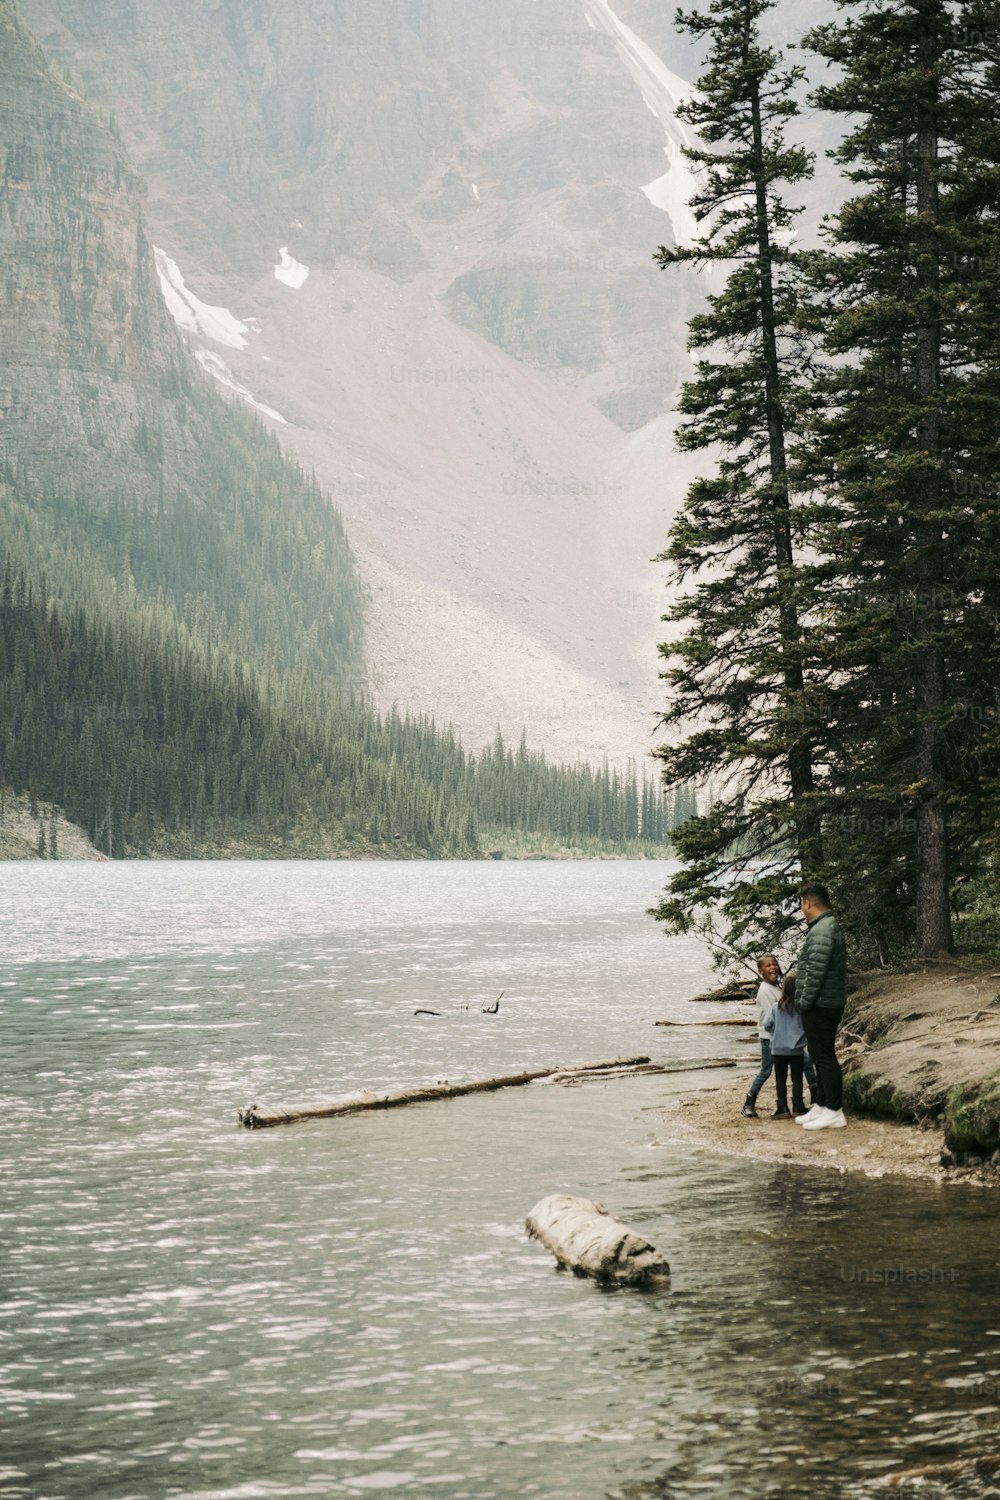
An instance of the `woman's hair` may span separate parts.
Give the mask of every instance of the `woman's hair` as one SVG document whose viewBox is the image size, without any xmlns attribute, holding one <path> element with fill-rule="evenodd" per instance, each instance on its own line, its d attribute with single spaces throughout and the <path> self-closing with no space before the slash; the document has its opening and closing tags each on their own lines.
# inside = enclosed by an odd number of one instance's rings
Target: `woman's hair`
<svg viewBox="0 0 1000 1500">
<path fill-rule="evenodd" d="M 795 1009 L 795 1004 L 794 999 L 795 995 L 796 977 L 794 973 L 784 980 L 782 995 L 779 1004 L 782 1009 L 789 1012 Z"/>
</svg>

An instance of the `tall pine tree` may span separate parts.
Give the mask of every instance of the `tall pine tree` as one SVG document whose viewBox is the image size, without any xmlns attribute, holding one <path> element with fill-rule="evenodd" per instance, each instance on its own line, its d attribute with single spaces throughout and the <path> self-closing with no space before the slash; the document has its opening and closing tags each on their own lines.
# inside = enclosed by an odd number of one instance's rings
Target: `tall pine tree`
<svg viewBox="0 0 1000 1500">
<path fill-rule="evenodd" d="M 705 910 L 721 912 L 728 942 L 771 942 L 781 932 L 794 877 L 822 863 L 807 682 L 803 673 L 804 634 L 789 467 L 801 422 L 809 352 L 801 332 L 801 256 L 794 246 L 797 208 L 784 195 L 811 175 L 811 156 L 786 138 L 803 72 L 761 41 L 759 27 L 773 0 L 712 0 L 703 14 L 678 12 L 677 25 L 709 44 L 707 64 L 691 100 L 680 112 L 704 143 L 686 153 L 699 170 L 701 186 L 691 205 L 706 231 L 692 246 L 660 247 L 655 258 L 663 269 L 691 263 L 728 272 L 723 289 L 709 295 L 707 311 L 691 319 L 689 347 L 698 353 L 695 378 L 681 392 L 679 445 L 686 450 L 722 449 L 715 473 L 692 484 L 663 556 L 682 594 L 668 618 L 683 628 L 678 638 L 662 646 L 670 697 L 662 724 L 683 737 L 660 751 L 668 787 L 714 777 L 718 792 L 710 808 L 686 821 L 672 836 L 686 867 L 675 876 L 654 914 L 674 930 L 687 930 Z M 755 879 L 738 878 L 748 856 L 765 862 Z"/>
</svg>

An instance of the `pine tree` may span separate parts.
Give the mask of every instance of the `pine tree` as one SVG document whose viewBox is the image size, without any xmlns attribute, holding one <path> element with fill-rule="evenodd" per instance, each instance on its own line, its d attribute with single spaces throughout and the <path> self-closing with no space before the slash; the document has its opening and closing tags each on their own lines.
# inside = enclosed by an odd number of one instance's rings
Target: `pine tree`
<svg viewBox="0 0 1000 1500">
<path fill-rule="evenodd" d="M 1000 8 L 993 4 L 950 4 L 943 0 L 839 0 L 847 18 L 812 32 L 806 43 L 840 70 L 840 77 L 816 94 L 822 108 L 857 118 L 837 153 L 857 191 L 828 225 L 832 251 L 813 257 L 817 323 L 833 362 L 816 389 L 817 409 L 808 475 L 824 493 L 810 517 L 827 576 L 820 638 L 830 682 L 828 759 L 832 794 L 826 803 L 831 875 L 879 911 L 881 949 L 912 927 L 919 956 L 949 951 L 951 879 L 975 872 L 982 831 L 982 786 L 989 728 L 970 713 L 996 676 L 1000 646 L 995 559 L 1000 549 L 1000 318 L 995 285 L 1000 246 L 996 206 L 1000 171 L 997 45 Z"/>
<path fill-rule="evenodd" d="M 706 232 L 694 245 L 658 249 L 659 265 L 732 266 L 722 290 L 708 296 L 708 311 L 691 319 L 689 346 L 700 355 L 680 400 L 682 449 L 722 448 L 715 474 L 692 484 L 663 556 L 682 592 L 669 618 L 685 627 L 679 639 L 661 646 L 670 698 L 662 723 L 687 737 L 661 750 L 666 784 L 678 789 L 715 773 L 722 789 L 712 808 L 675 829 L 674 843 L 685 864 L 654 914 L 675 930 L 686 930 L 706 907 L 720 911 L 728 924 L 728 941 L 770 941 L 781 928 L 795 871 L 813 869 L 823 860 L 803 659 L 803 628 L 789 464 L 801 421 L 809 351 L 800 332 L 802 289 L 799 252 L 793 247 L 797 209 L 783 195 L 811 175 L 811 156 L 785 139 L 786 125 L 799 111 L 794 97 L 803 74 L 760 40 L 759 24 L 773 0 L 712 0 L 705 13 L 679 13 L 678 25 L 709 43 L 708 62 L 692 99 L 681 111 L 704 143 L 687 153 L 701 172 L 701 188 L 691 203 Z M 749 851 L 768 863 L 771 874 L 752 883 L 731 879 Z"/>
</svg>

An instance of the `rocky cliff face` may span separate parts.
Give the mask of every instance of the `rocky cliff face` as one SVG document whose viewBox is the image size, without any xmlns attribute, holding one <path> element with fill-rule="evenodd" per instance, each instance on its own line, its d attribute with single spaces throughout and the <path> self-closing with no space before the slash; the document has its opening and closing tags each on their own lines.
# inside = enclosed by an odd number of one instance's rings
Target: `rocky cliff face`
<svg viewBox="0 0 1000 1500">
<path fill-rule="evenodd" d="M 402 282 L 443 264 L 455 270 L 444 291 L 450 314 L 517 357 L 578 382 L 621 426 L 634 427 L 661 411 L 682 370 L 684 296 L 665 299 L 649 256 L 673 232 L 668 219 L 639 190 L 679 163 L 665 155 L 672 145 L 623 59 L 607 6 L 552 0 L 542 13 L 531 0 L 397 0 L 372 6 L 321 0 L 235 0 L 206 6 L 198 0 L 121 5 L 117 0 L 28 0 L 25 11 L 50 56 L 72 69 L 90 95 L 115 111 L 151 187 L 150 217 L 179 260 L 250 279 L 268 265 L 279 243 L 308 265 L 360 263 Z"/>
<path fill-rule="evenodd" d="M 246 412 L 229 407 L 186 348 L 160 288 L 163 265 L 145 229 L 143 186 L 111 119 L 103 116 L 47 61 L 10 0 L 0 0 L 0 255 L 3 267 L 0 333 L 0 551 L 73 604 L 100 608 L 143 600 L 165 629 L 180 622 L 258 664 L 307 665 L 339 675 L 358 668 L 359 610 L 357 576 L 341 528 L 318 489 L 283 459 L 274 442 Z M 199 307 L 213 333 L 236 339 L 236 321 L 217 309 Z"/>
<path fill-rule="evenodd" d="M 8 0 L 0 0 L 0 179 L 0 258 L 4 264 L 3 355 L 0 365 L 0 420 L 5 448 L 42 475 L 53 463 L 85 485 L 89 476 L 110 483 L 116 471 L 133 469 L 147 408 L 143 393 L 158 394 L 183 352 L 160 296 L 151 247 L 142 226 L 142 184 L 117 135 L 90 110 L 72 85 L 52 69 Z"/>
</svg>

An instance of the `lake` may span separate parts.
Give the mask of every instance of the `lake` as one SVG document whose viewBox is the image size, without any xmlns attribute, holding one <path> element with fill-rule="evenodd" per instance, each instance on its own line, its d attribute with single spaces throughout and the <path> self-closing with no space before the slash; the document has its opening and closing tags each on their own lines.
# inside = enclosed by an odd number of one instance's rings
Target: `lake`
<svg viewBox="0 0 1000 1500">
<path fill-rule="evenodd" d="M 137 863 L 0 865 L 4 965 L 0 977 L 6 1141 L 2 1164 L 0 1500 L 205 1500 L 382 1494 L 461 1497 L 841 1499 L 892 1469 L 995 1450 L 1000 1396 L 1000 1249 L 994 1196 L 967 1186 L 941 1187 L 746 1162 L 676 1144 L 656 1107 L 672 1092 L 717 1084 L 717 1072 L 636 1077 L 569 1088 L 548 1084 L 257 1133 L 237 1128 L 237 1110 L 315 1104 L 357 1088 L 462 1079 L 641 1052 L 672 1063 L 738 1056 L 749 1080 L 756 1051 L 737 1029 L 654 1029 L 656 1017 L 692 1018 L 687 1000 L 712 979 L 706 953 L 694 939 L 667 939 L 646 915 L 671 868 L 658 863 Z M 536 1200 L 554 1190 L 593 1196 L 650 1238 L 672 1262 L 671 1287 L 657 1291 L 611 1290 L 562 1272 L 522 1226 Z M 502 991 L 498 1014 L 480 1011 Z"/>
</svg>

